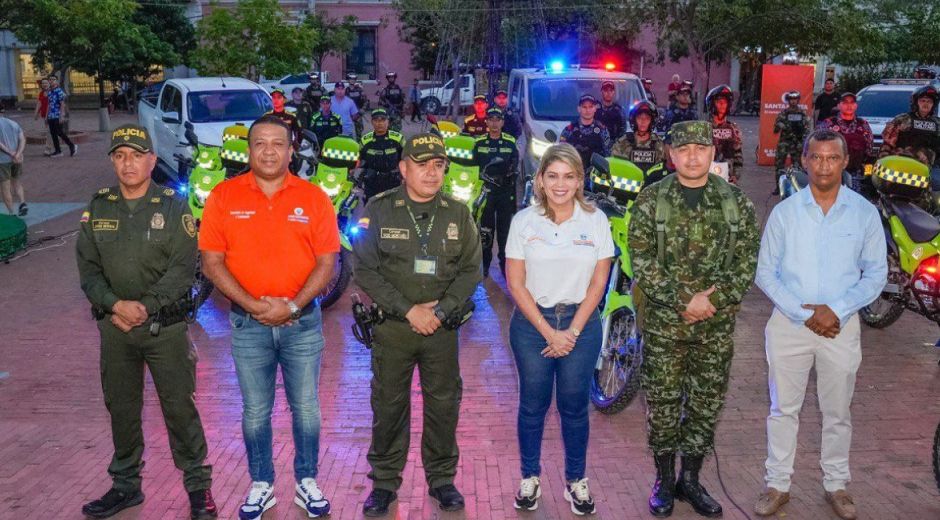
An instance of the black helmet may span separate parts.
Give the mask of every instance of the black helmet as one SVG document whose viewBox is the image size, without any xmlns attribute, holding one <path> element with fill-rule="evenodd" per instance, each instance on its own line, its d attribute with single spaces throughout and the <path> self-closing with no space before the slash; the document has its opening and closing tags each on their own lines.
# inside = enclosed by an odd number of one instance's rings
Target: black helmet
<svg viewBox="0 0 940 520">
<path fill-rule="evenodd" d="M 352 81 L 356 81 L 357 79 L 357 74 L 355 73 L 349 72 L 351 73 L 347 73 L 346 78 L 347 80 Z"/>
<path fill-rule="evenodd" d="M 386 78 L 397 78 L 397 73 L 395 72 L 389 72 L 386 74 Z"/>
<path fill-rule="evenodd" d="M 922 65 L 915 68 L 914 71 L 915 75 L 919 75 L 923 79 L 936 79 L 936 72 L 930 67 Z"/>
<path fill-rule="evenodd" d="M 934 111 L 940 101 L 940 94 L 937 89 L 937 88 L 932 85 L 925 85 L 915 90 L 911 97 L 911 111 L 916 112 L 919 110 L 918 105 L 918 100 L 923 97 L 930 97 L 934 103 Z"/>
<path fill-rule="evenodd" d="M 715 114 L 715 101 L 719 98 L 723 97 L 727 99 L 728 103 L 728 109 L 730 110 L 733 99 L 733 92 L 730 86 L 722 84 L 711 89 L 706 96 L 705 101 L 705 105 L 710 113 Z"/>
<path fill-rule="evenodd" d="M 693 83 L 689 80 L 684 80 L 680 85 L 679 89 L 678 89 L 677 93 L 687 92 L 691 95 L 693 88 Z"/>
<path fill-rule="evenodd" d="M 785 100 L 788 101 L 792 99 L 796 99 L 798 102 L 801 98 L 801 94 L 799 91 L 793 90 L 795 91 L 790 91 L 785 94 Z"/>
<path fill-rule="evenodd" d="M 651 102 L 647 100 L 641 100 L 633 105 L 630 109 L 628 114 L 628 118 L 631 129 L 635 132 L 636 130 L 636 118 L 641 113 L 646 113 L 650 115 L 652 121 L 651 121 L 649 130 L 652 131 L 653 127 L 655 124 L 658 114 L 656 106 Z"/>
</svg>

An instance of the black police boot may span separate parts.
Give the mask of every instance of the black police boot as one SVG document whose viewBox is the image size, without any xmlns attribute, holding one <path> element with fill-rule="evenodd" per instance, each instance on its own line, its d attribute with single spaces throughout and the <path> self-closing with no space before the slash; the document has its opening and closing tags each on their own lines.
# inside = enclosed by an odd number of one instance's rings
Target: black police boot
<svg viewBox="0 0 940 520">
<path fill-rule="evenodd" d="M 439 502 L 440 509 L 448 512 L 463 510 L 465 506 L 464 498 L 453 484 L 446 484 L 429 490 L 429 495 Z"/>
<path fill-rule="evenodd" d="M 699 481 L 699 474 L 704 460 L 704 456 L 682 456 L 681 461 L 681 470 L 679 478 L 676 484 L 676 498 L 689 503 L 698 514 L 707 517 L 714 518 L 722 516 L 722 506 L 709 495 Z"/>
<path fill-rule="evenodd" d="M 374 488 L 363 505 L 363 514 L 368 517 L 378 517 L 385 516 L 388 512 L 390 504 L 398 498 L 395 492 L 383 489 Z"/>
<path fill-rule="evenodd" d="M 138 505 L 144 501 L 144 495 L 141 490 L 129 491 L 123 491 L 112 488 L 103 496 L 99 499 L 86 504 L 82 508 L 82 513 L 93 518 L 107 518 L 114 515 L 124 509 Z"/>
<path fill-rule="evenodd" d="M 206 520 L 217 517 L 218 513 L 217 507 L 215 503 L 210 489 L 192 491 L 188 493 L 191 510 L 191 520 Z"/>
<path fill-rule="evenodd" d="M 648 503 L 651 514 L 657 517 L 670 517 L 673 511 L 675 495 L 675 453 L 669 453 L 654 456 L 655 465 L 657 474 Z"/>
</svg>

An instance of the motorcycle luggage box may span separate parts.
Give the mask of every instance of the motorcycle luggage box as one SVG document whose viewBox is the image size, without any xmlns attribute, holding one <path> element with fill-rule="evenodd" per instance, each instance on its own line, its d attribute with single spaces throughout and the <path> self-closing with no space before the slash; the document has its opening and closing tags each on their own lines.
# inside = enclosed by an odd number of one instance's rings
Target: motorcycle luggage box
<svg viewBox="0 0 940 520">
<path fill-rule="evenodd" d="M 619 205 L 626 206 L 635 200 L 643 185 L 645 176 L 643 170 L 630 161 L 617 157 L 610 157 L 606 159 L 609 166 L 609 176 L 597 171 L 592 176 L 593 192 L 605 193 L 609 190 Z"/>
<path fill-rule="evenodd" d="M 872 181 L 878 192 L 884 195 L 909 199 L 916 199 L 922 197 L 930 188 L 930 179 L 929 168 L 924 164 L 912 158 L 900 156 L 889 156 L 878 160 L 873 170 Z"/>
</svg>

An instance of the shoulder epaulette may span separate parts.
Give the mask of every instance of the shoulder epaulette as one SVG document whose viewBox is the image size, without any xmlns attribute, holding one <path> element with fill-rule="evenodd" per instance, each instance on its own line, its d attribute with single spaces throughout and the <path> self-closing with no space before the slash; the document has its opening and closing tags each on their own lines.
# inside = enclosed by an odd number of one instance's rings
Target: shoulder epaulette
<svg viewBox="0 0 940 520">
<path fill-rule="evenodd" d="M 483 141 L 489 138 L 489 134 L 484 134 L 482 135 L 474 136 L 474 139 L 476 142 Z"/>
<path fill-rule="evenodd" d="M 469 115 L 464 118 L 465 123 L 473 121 L 475 119 L 475 115 Z"/>
<path fill-rule="evenodd" d="M 403 141 L 403 134 L 399 132 L 393 130 L 389 130 L 388 134 L 390 139 L 394 140 L 400 143 Z"/>
<path fill-rule="evenodd" d="M 517 142 L 516 141 L 515 137 L 514 137 L 510 134 L 503 132 L 501 136 L 502 138 L 503 139 L 513 143 Z"/>
<path fill-rule="evenodd" d="M 371 131 L 362 136 L 361 141 L 362 145 L 366 145 L 374 140 L 374 132 Z"/>
</svg>

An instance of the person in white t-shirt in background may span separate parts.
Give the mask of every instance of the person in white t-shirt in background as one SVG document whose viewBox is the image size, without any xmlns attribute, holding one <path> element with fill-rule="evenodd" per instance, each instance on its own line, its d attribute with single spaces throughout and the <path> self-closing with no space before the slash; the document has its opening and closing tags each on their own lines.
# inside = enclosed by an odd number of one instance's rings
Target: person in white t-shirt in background
<svg viewBox="0 0 940 520">
<path fill-rule="evenodd" d="M 512 221 L 506 250 L 508 286 L 516 305 L 510 324 L 510 342 L 520 379 L 520 398 L 518 425 L 522 479 L 514 504 L 516 509 L 536 510 L 540 495 L 540 456 L 545 417 L 551 403 L 553 389 L 557 389 L 557 406 L 561 420 L 565 454 L 565 497 L 575 515 L 594 514 L 595 505 L 588 488 L 585 472 L 589 427 L 588 413 L 591 379 L 602 342 L 602 327 L 597 307 L 604 294 L 614 253 L 614 247 L 607 217 L 584 199 L 584 167 L 576 149 L 568 143 L 549 147 L 543 156 L 535 178 L 536 204 L 518 213 Z"/>
<path fill-rule="evenodd" d="M 356 139 L 355 122 L 360 116 L 358 109 L 354 101 L 350 98 L 346 96 L 346 91 L 345 84 L 341 81 L 335 83 L 334 89 L 334 93 L 331 97 L 331 111 L 341 117 L 343 129 L 342 134 Z"/>
</svg>

